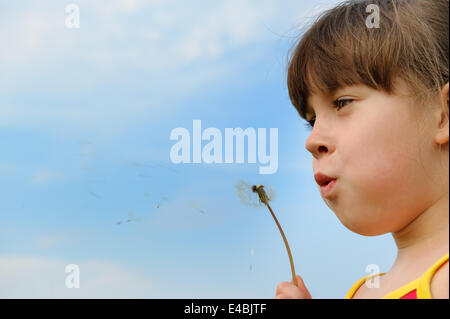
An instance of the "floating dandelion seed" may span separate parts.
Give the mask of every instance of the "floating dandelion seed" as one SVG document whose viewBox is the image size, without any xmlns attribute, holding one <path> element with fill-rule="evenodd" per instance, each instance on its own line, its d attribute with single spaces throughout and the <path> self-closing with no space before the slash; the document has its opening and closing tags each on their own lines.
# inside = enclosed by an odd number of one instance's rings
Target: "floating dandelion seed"
<svg viewBox="0 0 450 319">
<path fill-rule="evenodd" d="M 91 195 L 97 198 L 97 199 L 101 199 L 101 196 L 97 194 L 92 191 L 89 191 L 90 195 Z"/>
<path fill-rule="evenodd" d="M 128 213 L 128 218 L 127 222 L 129 222 L 134 221 L 139 222 L 141 221 L 140 218 L 137 217 L 131 212 Z"/>
<path fill-rule="evenodd" d="M 158 202 L 157 201 L 156 208 L 160 208 L 161 205 L 163 201 L 167 201 L 169 199 L 164 195 L 162 195 L 162 197 Z"/>
<path fill-rule="evenodd" d="M 247 205 L 254 206 L 260 206 L 265 205 L 269 210 L 281 234 L 287 250 L 289 258 L 291 269 L 292 274 L 292 278 L 294 285 L 298 286 L 295 274 L 295 270 L 292 255 L 288 243 L 281 226 L 278 221 L 272 209 L 268 203 L 273 199 L 274 193 L 272 189 L 268 186 L 268 193 L 265 189 L 265 186 L 261 185 L 255 185 L 251 186 L 243 181 L 239 181 L 236 186 L 237 193 L 243 203 Z M 254 197 L 254 193 L 258 194 L 259 202 L 255 202 Z"/>
<path fill-rule="evenodd" d="M 254 250 L 252 247 L 250 250 L 251 261 L 250 264 L 250 271 L 251 273 L 253 268 L 252 263 L 252 259 L 254 258 L 252 258 L 254 254 Z"/>
<path fill-rule="evenodd" d="M 195 210 L 200 212 L 201 214 L 205 214 L 205 211 L 201 209 L 198 207 L 196 202 L 195 202 L 193 203 L 192 203 L 191 207 Z"/>
<path fill-rule="evenodd" d="M 145 165 L 145 164 L 140 162 L 132 161 L 132 164 L 137 167 L 144 167 Z"/>
<path fill-rule="evenodd" d="M 129 212 L 128 215 L 128 219 L 124 221 L 119 221 L 115 223 L 118 225 L 119 225 L 123 223 L 128 223 L 134 221 L 140 222 L 140 218 L 136 217 L 132 212 Z"/>
</svg>

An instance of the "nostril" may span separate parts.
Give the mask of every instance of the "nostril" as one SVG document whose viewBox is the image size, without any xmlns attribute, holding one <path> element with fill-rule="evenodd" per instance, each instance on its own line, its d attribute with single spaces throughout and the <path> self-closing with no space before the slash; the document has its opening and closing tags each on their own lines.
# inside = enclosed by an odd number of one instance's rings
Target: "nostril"
<svg viewBox="0 0 450 319">
<path fill-rule="evenodd" d="M 320 152 L 327 152 L 327 148 L 324 146 L 320 146 L 318 150 Z"/>
</svg>

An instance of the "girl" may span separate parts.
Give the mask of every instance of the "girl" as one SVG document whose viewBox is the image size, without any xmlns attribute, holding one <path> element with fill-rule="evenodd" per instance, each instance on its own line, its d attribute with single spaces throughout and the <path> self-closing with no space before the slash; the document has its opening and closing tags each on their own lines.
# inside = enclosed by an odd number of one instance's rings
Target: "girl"
<svg viewBox="0 0 450 319">
<path fill-rule="evenodd" d="M 376 236 L 391 232 L 398 249 L 396 260 L 389 272 L 376 275 L 377 282 L 370 276 L 363 277 L 351 287 L 345 298 L 449 298 L 449 82 L 449 0 L 350 0 L 322 13 L 296 46 L 288 68 L 288 87 L 291 100 L 301 117 L 309 123 L 312 131 L 306 142 L 306 148 L 313 156 L 313 169 L 323 200 L 345 226 L 352 231 L 365 236 Z M 298 287 L 291 282 L 283 282 L 278 285 L 275 298 L 312 298 L 301 277 L 297 276 Z"/>
</svg>

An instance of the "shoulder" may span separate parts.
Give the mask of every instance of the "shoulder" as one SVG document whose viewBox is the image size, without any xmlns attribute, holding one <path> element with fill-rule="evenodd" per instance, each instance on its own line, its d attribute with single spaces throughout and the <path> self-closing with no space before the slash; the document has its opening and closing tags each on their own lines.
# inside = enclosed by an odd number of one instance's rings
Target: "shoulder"
<svg viewBox="0 0 450 319">
<path fill-rule="evenodd" d="M 379 288 L 382 277 L 385 273 L 380 274 L 368 275 L 361 278 L 354 284 L 347 296 L 350 299 L 376 299 L 381 298 L 383 294 L 380 294 L 380 289 L 369 289 L 372 288 Z"/>
<path fill-rule="evenodd" d="M 447 262 L 442 265 L 435 273 L 431 280 L 430 285 L 431 294 L 434 299 L 449 299 L 449 263 L 447 259 Z"/>
</svg>

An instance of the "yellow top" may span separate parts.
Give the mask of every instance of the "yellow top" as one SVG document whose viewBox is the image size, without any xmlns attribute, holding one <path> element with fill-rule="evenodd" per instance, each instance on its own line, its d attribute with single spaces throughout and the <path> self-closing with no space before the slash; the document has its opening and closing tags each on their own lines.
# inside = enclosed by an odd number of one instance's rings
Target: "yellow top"
<svg viewBox="0 0 450 319">
<path fill-rule="evenodd" d="M 437 269 L 446 262 L 449 258 L 449 253 L 448 253 L 440 259 L 423 274 L 422 276 L 395 290 L 382 297 L 382 299 L 401 299 L 406 295 L 415 291 L 417 295 L 417 299 L 432 299 L 430 287 L 430 283 L 433 276 Z M 382 273 L 380 274 L 375 274 L 366 276 L 358 280 L 351 288 L 345 297 L 345 299 L 352 299 L 354 295 L 361 285 L 365 283 L 367 279 L 379 275 L 383 275 L 387 273 Z M 407 299 L 415 299 L 414 297 Z"/>
</svg>

